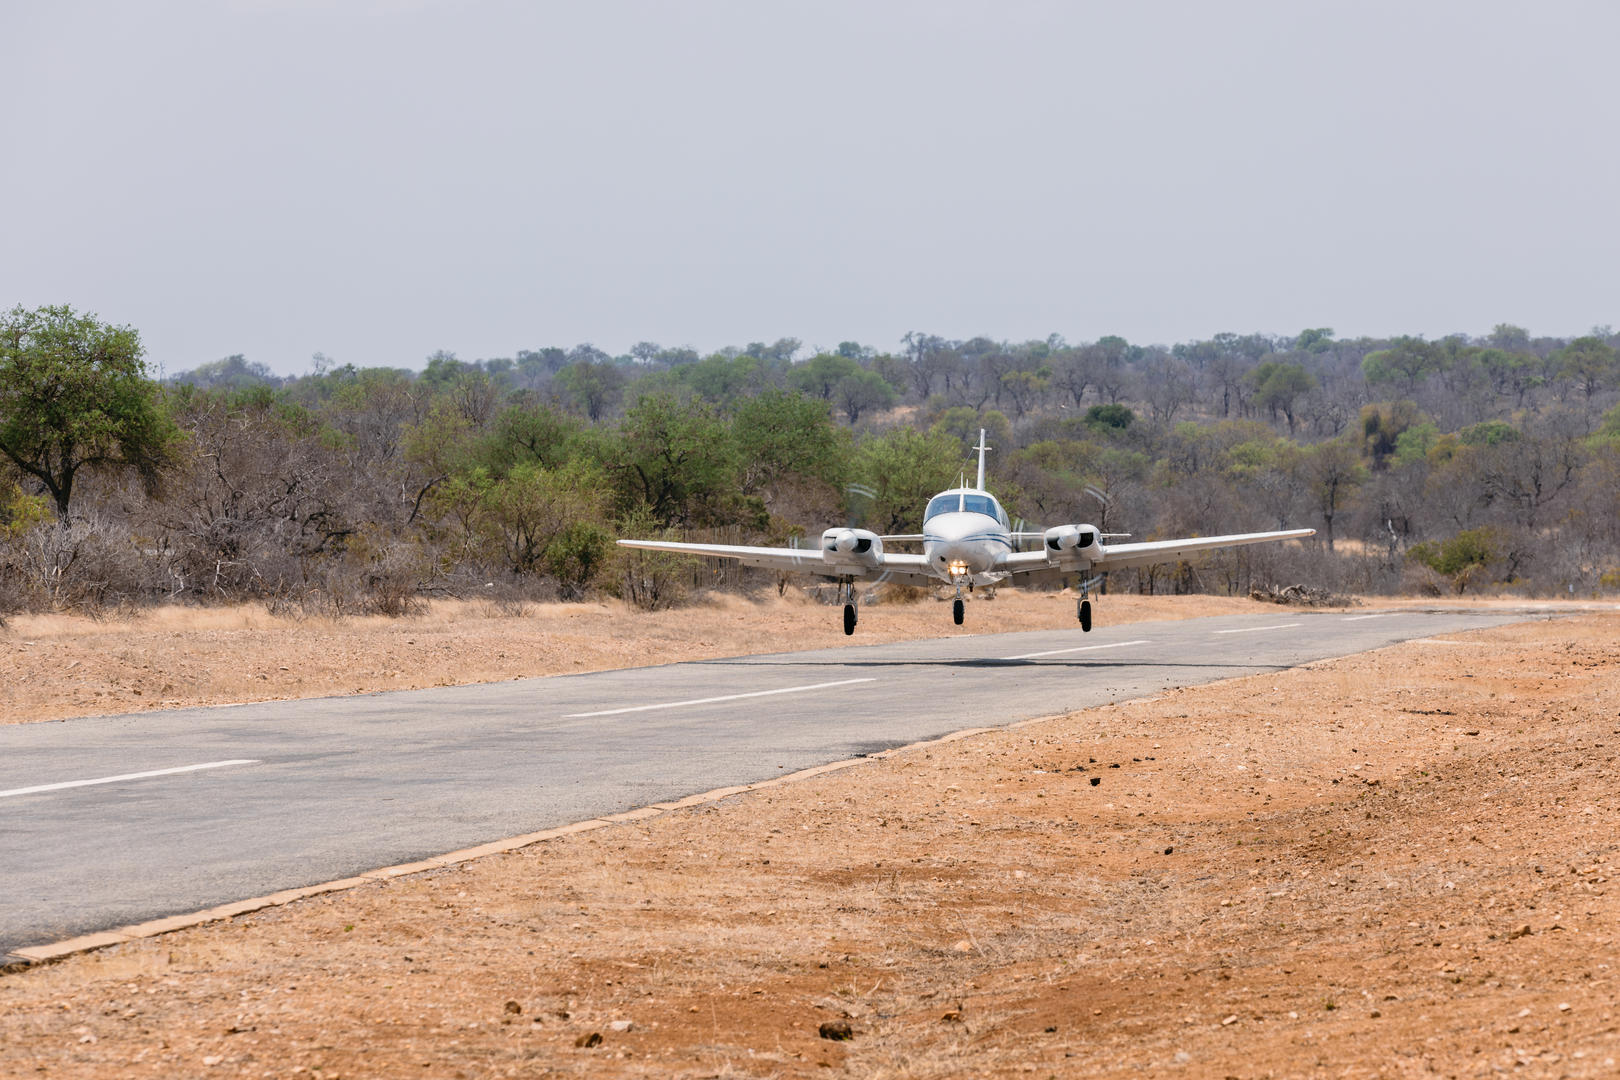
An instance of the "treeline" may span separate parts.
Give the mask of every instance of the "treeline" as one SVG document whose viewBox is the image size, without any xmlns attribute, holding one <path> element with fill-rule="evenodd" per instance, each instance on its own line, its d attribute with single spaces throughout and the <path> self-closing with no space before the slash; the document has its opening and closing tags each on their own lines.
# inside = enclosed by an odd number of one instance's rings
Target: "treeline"
<svg viewBox="0 0 1620 1080">
<path fill-rule="evenodd" d="M 1164 348 L 1107 336 L 1093 343 L 961 341 L 910 333 L 890 352 L 852 342 L 812 355 L 793 338 L 700 354 L 644 342 L 618 358 L 584 344 L 470 362 L 435 352 L 422 370 L 337 366 L 319 355 L 310 374 L 284 380 L 238 355 L 156 382 L 149 377 L 135 333 L 62 308 L 15 309 L 0 327 L 0 609 L 256 598 L 311 610 L 399 612 L 424 595 L 580 598 L 600 591 L 651 606 L 673 603 L 695 587 L 766 585 L 772 574 L 617 549 L 614 537 L 666 535 L 751 543 L 814 543 L 822 527 L 854 521 L 882 532 L 916 532 L 926 496 L 959 480 L 980 426 L 991 432 L 990 485 L 1029 527 L 1084 520 L 1138 538 L 1311 526 L 1321 533 L 1310 545 L 1261 546 L 1115 576 L 1111 589 L 1244 592 L 1257 585 L 1303 581 L 1340 591 L 1513 589 L 1584 594 L 1620 586 L 1620 341 L 1605 327 L 1577 339 L 1536 338 L 1505 324 L 1483 338 L 1341 340 L 1323 328 L 1288 337 L 1226 334 Z"/>
</svg>

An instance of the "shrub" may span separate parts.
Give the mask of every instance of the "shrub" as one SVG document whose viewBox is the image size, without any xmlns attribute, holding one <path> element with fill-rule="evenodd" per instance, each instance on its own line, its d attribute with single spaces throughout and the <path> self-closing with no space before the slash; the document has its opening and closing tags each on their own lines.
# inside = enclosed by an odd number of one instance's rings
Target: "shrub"
<svg viewBox="0 0 1620 1080">
<path fill-rule="evenodd" d="M 1407 554 L 1408 558 L 1450 579 L 1455 592 L 1461 594 L 1467 586 L 1486 573 L 1488 566 L 1500 557 L 1500 542 L 1494 530 L 1485 527 L 1461 532 L 1445 541 L 1430 541 L 1412 545 Z"/>
</svg>

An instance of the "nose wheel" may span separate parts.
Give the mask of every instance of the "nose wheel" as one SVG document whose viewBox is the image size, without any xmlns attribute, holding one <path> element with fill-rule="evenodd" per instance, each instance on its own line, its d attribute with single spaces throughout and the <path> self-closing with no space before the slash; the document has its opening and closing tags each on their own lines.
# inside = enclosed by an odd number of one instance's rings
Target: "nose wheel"
<svg viewBox="0 0 1620 1080">
<path fill-rule="evenodd" d="M 1092 628 L 1092 604 L 1089 598 L 1089 582 L 1082 581 L 1081 586 L 1081 593 L 1077 608 L 1077 616 L 1083 632 L 1090 632 Z"/>
<path fill-rule="evenodd" d="M 853 635 L 858 620 L 857 607 L 852 603 L 846 603 L 843 608 L 843 621 L 844 633 L 847 635 Z"/>
<path fill-rule="evenodd" d="M 963 624 L 965 611 L 965 604 L 963 599 L 959 597 L 953 600 L 953 618 L 954 624 L 959 626 Z"/>
</svg>

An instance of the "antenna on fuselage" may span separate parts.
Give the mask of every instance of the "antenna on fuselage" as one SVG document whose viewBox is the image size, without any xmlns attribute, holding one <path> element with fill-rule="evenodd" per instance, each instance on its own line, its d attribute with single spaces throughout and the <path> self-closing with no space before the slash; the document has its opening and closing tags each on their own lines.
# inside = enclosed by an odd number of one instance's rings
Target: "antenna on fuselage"
<svg viewBox="0 0 1620 1080">
<path fill-rule="evenodd" d="M 981 429 L 979 445 L 975 448 L 979 453 L 978 461 L 977 490 L 985 490 L 985 452 L 991 448 L 985 445 L 985 429 Z"/>
</svg>

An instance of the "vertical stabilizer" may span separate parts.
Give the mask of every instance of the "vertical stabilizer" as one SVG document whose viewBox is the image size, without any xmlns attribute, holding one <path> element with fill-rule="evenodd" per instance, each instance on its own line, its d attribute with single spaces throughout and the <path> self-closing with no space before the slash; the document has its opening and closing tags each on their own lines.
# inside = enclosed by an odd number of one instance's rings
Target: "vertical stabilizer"
<svg viewBox="0 0 1620 1080">
<path fill-rule="evenodd" d="M 979 445 L 975 448 L 978 452 L 977 490 L 985 490 L 985 453 L 990 448 L 985 445 L 985 429 L 981 429 Z"/>
</svg>

